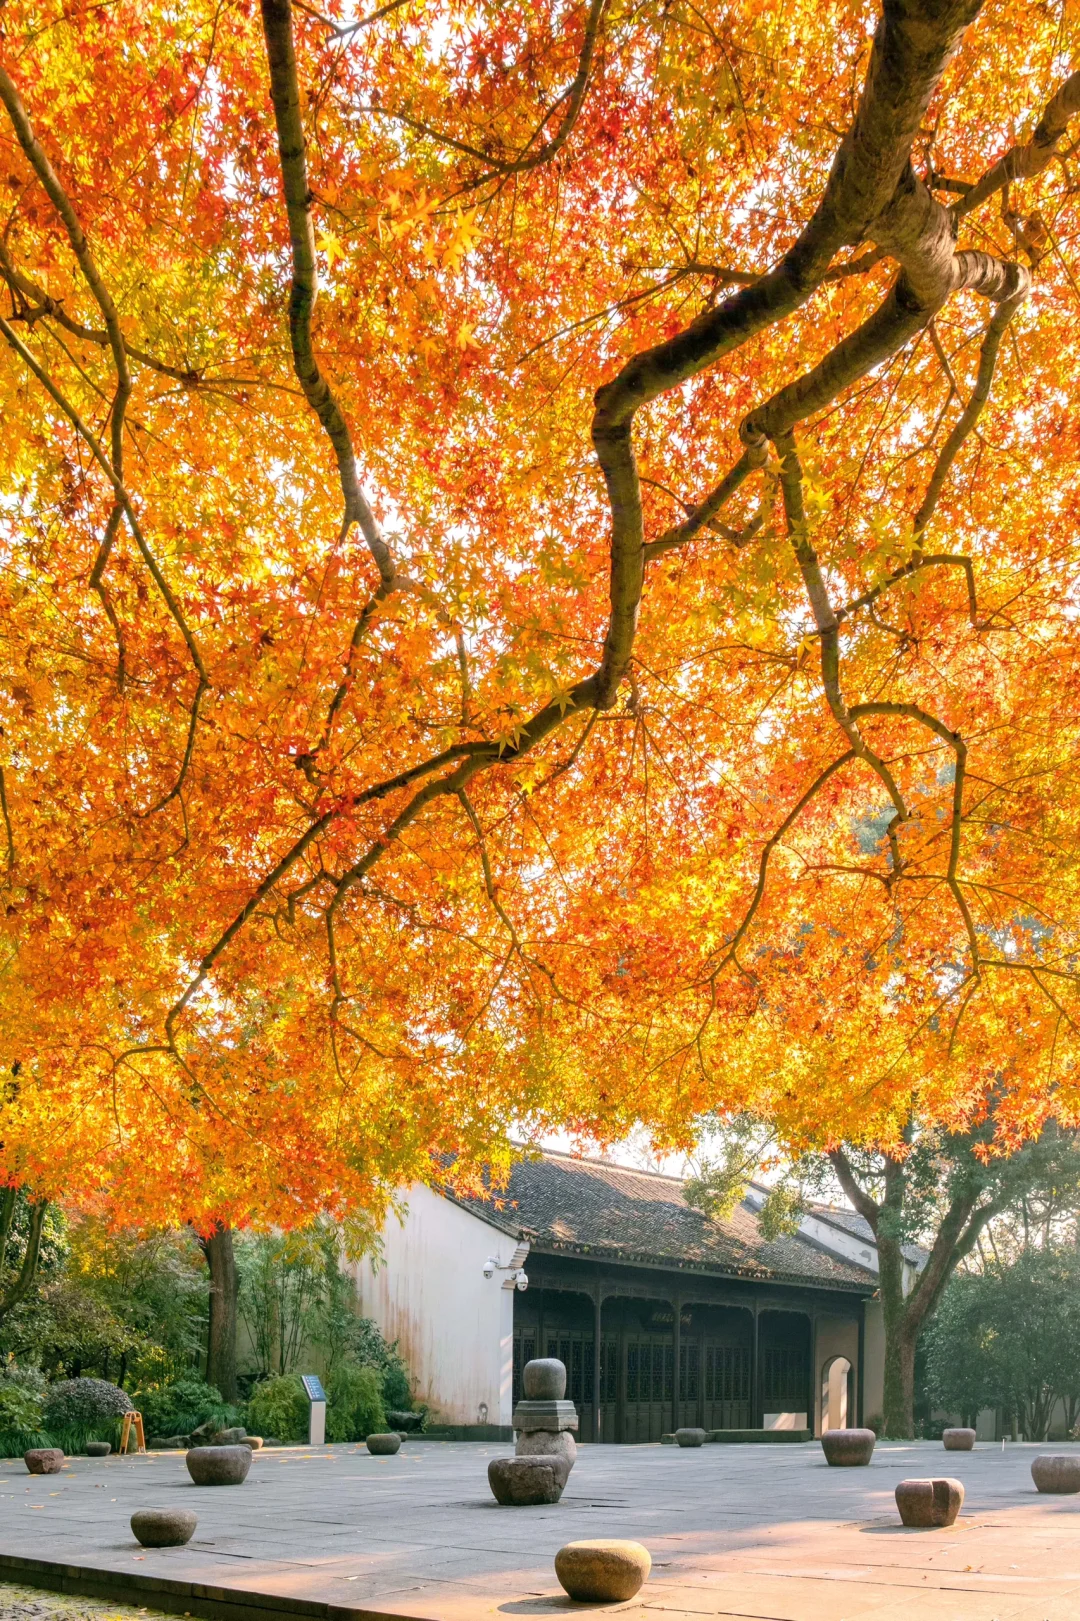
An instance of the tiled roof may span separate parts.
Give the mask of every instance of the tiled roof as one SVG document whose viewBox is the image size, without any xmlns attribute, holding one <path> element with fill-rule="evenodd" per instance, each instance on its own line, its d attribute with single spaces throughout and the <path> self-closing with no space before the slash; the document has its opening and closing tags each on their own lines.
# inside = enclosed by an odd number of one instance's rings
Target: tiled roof
<svg viewBox="0 0 1080 1621">
<path fill-rule="evenodd" d="M 770 1281 L 793 1281 L 825 1287 L 875 1289 L 877 1275 L 852 1262 L 844 1261 L 798 1235 L 765 1241 L 757 1214 L 743 1203 L 725 1220 L 710 1219 L 685 1204 L 680 1179 L 588 1159 L 547 1152 L 539 1158 L 518 1161 L 507 1188 L 489 1200 L 461 1200 L 505 1231 L 529 1238 L 534 1249 L 693 1269 Z"/>
</svg>

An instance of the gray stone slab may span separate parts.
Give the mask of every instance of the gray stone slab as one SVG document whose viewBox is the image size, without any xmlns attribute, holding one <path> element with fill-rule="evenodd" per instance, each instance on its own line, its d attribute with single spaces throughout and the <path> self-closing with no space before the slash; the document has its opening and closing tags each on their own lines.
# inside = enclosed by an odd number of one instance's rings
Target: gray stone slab
<svg viewBox="0 0 1080 1621">
<path fill-rule="evenodd" d="M 376 1458 L 355 1447 L 274 1449 L 256 1455 L 246 1484 L 227 1490 L 192 1485 L 180 1453 L 69 1462 L 59 1476 L 30 1478 L 19 1461 L 0 1465 L 0 1576 L 81 1590 L 217 1621 L 270 1621 L 291 1616 L 347 1621 L 379 1616 L 441 1621 L 544 1612 L 559 1605 L 553 1555 L 565 1541 L 608 1536 L 642 1540 L 654 1556 L 653 1576 L 625 1614 L 660 1617 L 749 1615 L 803 1621 L 872 1615 L 972 1621 L 1063 1614 L 1080 1594 L 1080 1499 L 1039 1496 L 1029 1478 L 1034 1446 L 983 1447 L 947 1458 L 968 1491 L 963 1514 L 950 1532 L 902 1532 L 892 1496 L 899 1478 L 941 1473 L 946 1455 L 939 1443 L 879 1445 L 868 1468 L 850 1471 L 829 1469 L 819 1447 L 583 1447 L 560 1504 L 502 1509 L 488 1495 L 485 1467 L 492 1456 L 511 1456 L 511 1445 L 409 1442 L 395 1458 Z M 174 1504 L 193 1508 L 200 1517 L 196 1537 L 185 1549 L 139 1549 L 127 1525 L 133 1508 Z"/>
</svg>

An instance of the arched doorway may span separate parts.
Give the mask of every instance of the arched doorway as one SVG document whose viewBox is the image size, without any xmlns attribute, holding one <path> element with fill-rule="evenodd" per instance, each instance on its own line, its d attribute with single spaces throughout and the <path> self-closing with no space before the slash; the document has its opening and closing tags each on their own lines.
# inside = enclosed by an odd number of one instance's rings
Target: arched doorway
<svg viewBox="0 0 1080 1621">
<path fill-rule="evenodd" d="M 846 1357 L 839 1355 L 831 1357 L 823 1366 L 821 1381 L 821 1432 L 848 1427 L 851 1407 L 850 1396 L 852 1377 L 852 1365 Z"/>
</svg>

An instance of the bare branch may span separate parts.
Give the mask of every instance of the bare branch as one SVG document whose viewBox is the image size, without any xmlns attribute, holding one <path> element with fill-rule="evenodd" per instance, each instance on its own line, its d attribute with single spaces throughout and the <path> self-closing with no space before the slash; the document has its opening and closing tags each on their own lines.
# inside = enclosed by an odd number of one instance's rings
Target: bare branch
<svg viewBox="0 0 1080 1621">
<path fill-rule="evenodd" d="M 15 845 L 6 788 L 6 781 L 4 771 L 0 767 L 0 809 L 3 819 L 7 842 L 7 866 L 9 871 L 14 867 L 16 859 Z M 2 1259 L 2 1249 L 0 1249 L 0 1259 Z"/>
<path fill-rule="evenodd" d="M 765 844 L 759 862 L 758 877 L 750 904 L 721 960 L 710 973 L 710 978 L 715 978 L 729 962 L 737 960 L 737 951 L 751 924 L 764 896 L 769 862 L 775 848 L 821 789 L 837 771 L 857 757 L 855 749 L 850 749 L 820 772 Z"/>
<path fill-rule="evenodd" d="M 957 567 L 965 571 L 969 611 L 973 628 L 984 629 L 987 623 L 978 619 L 973 566 L 970 558 L 957 554 L 918 554 L 894 571 L 877 585 L 836 610 L 837 621 L 841 622 L 862 607 L 871 605 L 894 585 L 929 567 L 940 566 Z"/>
<path fill-rule="evenodd" d="M 547 110 L 523 150 L 513 158 L 503 159 L 432 127 L 408 114 L 377 106 L 366 109 L 371 113 L 390 118 L 439 143 L 474 159 L 486 166 L 486 172 L 472 183 L 474 187 L 499 177 L 506 178 L 527 173 L 550 162 L 559 152 L 574 128 L 584 100 L 603 16 L 608 0 L 590 0 L 577 72 L 574 79 Z M 565 109 L 555 134 L 534 152 L 529 150 L 557 109 L 565 103 Z"/>
<path fill-rule="evenodd" d="M 946 880 L 962 918 L 967 936 L 975 978 L 979 976 L 980 954 L 972 915 L 960 885 L 958 872 L 961 847 L 963 811 L 963 795 L 967 764 L 967 746 L 960 733 L 953 731 L 937 718 L 915 703 L 898 701 L 873 701 L 852 706 L 850 713 L 853 717 L 895 715 L 913 719 L 942 739 L 955 753 L 950 849 Z"/>
<path fill-rule="evenodd" d="M 768 453 L 764 446 L 749 446 L 716 488 L 695 508 L 691 509 L 683 523 L 670 528 L 655 540 L 643 545 L 643 554 L 646 560 L 683 545 L 703 528 L 711 526 L 719 513 L 754 470 L 765 465 Z M 751 537 L 747 532 L 738 543 Z"/>
<path fill-rule="evenodd" d="M 167 803 L 179 793 L 190 762 L 200 702 L 209 685 L 209 677 L 197 642 L 187 623 L 185 616 L 146 540 L 125 485 L 96 438 L 74 407 L 23 343 L 7 321 L 0 316 L 0 333 L 33 373 L 85 442 L 112 486 L 116 502 L 122 509 L 130 531 L 164 602 L 180 632 L 198 676 L 196 692 L 191 705 L 188 743 L 180 773 L 174 786 L 156 808 Z"/>
</svg>

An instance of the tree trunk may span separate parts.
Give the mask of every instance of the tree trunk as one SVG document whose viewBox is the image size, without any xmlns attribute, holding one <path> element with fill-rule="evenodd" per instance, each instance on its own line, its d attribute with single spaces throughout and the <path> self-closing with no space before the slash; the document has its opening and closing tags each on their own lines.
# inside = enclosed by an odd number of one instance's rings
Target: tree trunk
<svg viewBox="0 0 1080 1621">
<path fill-rule="evenodd" d="M 907 1332 L 903 1324 L 897 1324 L 892 1333 L 886 1328 L 884 1370 L 883 1419 L 883 1436 L 892 1439 L 912 1439 L 914 1434 L 914 1380 L 916 1341 L 914 1336 Z"/>
<path fill-rule="evenodd" d="M 237 1371 L 238 1279 L 234 1250 L 232 1229 L 219 1224 L 209 1238 L 200 1240 L 210 1272 L 209 1315 L 207 1350 L 206 1382 L 218 1388 L 225 1402 L 235 1402 L 238 1398 Z"/>
<path fill-rule="evenodd" d="M 44 1220 L 48 1205 L 46 1199 L 30 1203 L 26 1244 L 17 1273 L 9 1283 L 5 1282 L 7 1275 L 6 1261 L 18 1196 L 18 1189 L 12 1185 L 4 1189 L 0 1205 L 0 1320 L 4 1317 L 29 1294 L 37 1280 Z"/>
<path fill-rule="evenodd" d="M 903 1253 L 899 1242 L 883 1233 L 878 1236 L 879 1271 L 885 1341 L 883 1407 L 883 1435 L 892 1439 L 911 1439 L 914 1433 L 914 1375 L 915 1353 L 918 1336 L 903 1290 Z"/>
</svg>

